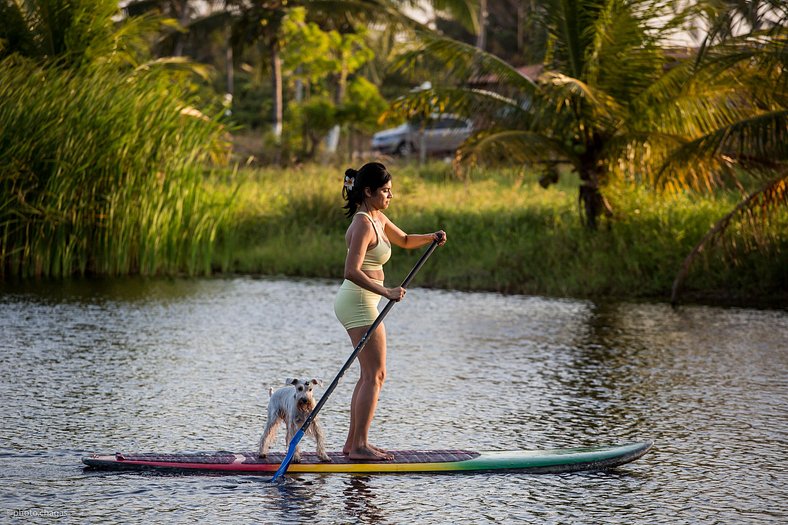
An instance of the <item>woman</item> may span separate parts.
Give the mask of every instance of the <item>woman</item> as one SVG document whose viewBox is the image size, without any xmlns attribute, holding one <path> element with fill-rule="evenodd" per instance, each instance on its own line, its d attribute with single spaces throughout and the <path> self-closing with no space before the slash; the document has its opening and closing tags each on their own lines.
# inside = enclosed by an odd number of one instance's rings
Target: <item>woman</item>
<svg viewBox="0 0 788 525">
<path fill-rule="evenodd" d="M 377 307 L 382 297 L 399 302 L 407 291 L 400 287 L 385 288 L 383 266 L 391 256 L 391 244 L 408 249 L 418 248 L 438 239 L 440 246 L 446 242 L 446 235 L 443 231 L 419 235 L 407 235 L 384 215 L 383 210 L 387 209 L 393 196 L 391 176 L 382 164 L 375 162 L 364 165 L 360 170 L 348 169 L 345 174 L 344 196 L 346 213 L 352 220 L 344 238 L 348 248 L 344 272 L 344 280 L 335 299 L 335 313 L 347 331 L 354 349 L 378 315 Z M 360 378 L 353 392 L 351 403 L 350 426 L 343 452 L 351 459 L 372 460 L 390 460 L 394 457 L 386 451 L 369 443 L 368 434 L 386 372 L 386 336 L 382 322 L 368 339 L 365 347 L 358 355 L 361 371 Z"/>
</svg>

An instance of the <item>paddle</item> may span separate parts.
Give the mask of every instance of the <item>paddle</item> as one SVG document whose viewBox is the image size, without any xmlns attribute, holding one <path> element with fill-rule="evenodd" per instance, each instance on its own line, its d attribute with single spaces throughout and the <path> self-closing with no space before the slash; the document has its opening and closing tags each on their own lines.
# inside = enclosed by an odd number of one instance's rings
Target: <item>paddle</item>
<svg viewBox="0 0 788 525">
<path fill-rule="evenodd" d="M 295 453 L 296 448 L 314 419 L 322 408 L 344 374 L 364 347 L 369 337 L 380 324 L 393 306 L 398 301 L 390 300 L 361 339 L 356 347 L 315 407 L 307 418 L 302 426 L 296 433 L 291 441 L 286 455 L 271 481 L 275 481 L 285 473 Z M 406 288 L 417 273 L 438 245 L 439 241 L 435 239 L 403 281 L 401 287 Z"/>
</svg>

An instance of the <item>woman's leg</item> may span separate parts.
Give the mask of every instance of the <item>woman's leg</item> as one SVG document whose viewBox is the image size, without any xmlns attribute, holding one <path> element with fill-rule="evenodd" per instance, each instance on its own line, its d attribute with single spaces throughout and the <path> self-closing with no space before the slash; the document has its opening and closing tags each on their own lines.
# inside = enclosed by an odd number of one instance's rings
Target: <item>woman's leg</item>
<svg viewBox="0 0 788 525">
<path fill-rule="evenodd" d="M 354 438 L 356 419 L 354 415 L 354 410 L 356 405 L 356 401 L 361 384 L 360 379 L 356 384 L 352 395 L 350 407 L 350 419 L 348 432 L 344 446 L 342 451 L 344 455 L 349 455 Z M 354 349 L 356 344 L 355 342 Z"/>
<path fill-rule="evenodd" d="M 353 441 L 355 432 L 355 426 L 356 420 L 353 414 L 356 406 L 356 399 L 361 385 L 361 381 L 358 381 L 355 386 L 351 401 L 351 411 L 350 424 L 347 437 L 342 451 L 344 455 L 349 455 Z M 378 453 L 385 455 L 389 453 L 384 449 L 368 443 L 369 448 Z"/>
<path fill-rule="evenodd" d="M 386 369 L 385 363 L 386 357 L 386 339 L 384 326 L 381 324 L 370 336 L 363 350 L 359 353 L 358 358 L 361 370 L 360 378 L 355 387 L 351 402 L 351 409 L 350 426 L 346 442 L 343 451 L 352 459 L 393 459 L 392 455 L 368 443 L 368 434 L 377 404 L 379 394 L 385 379 Z M 369 327 L 361 327 L 348 330 L 354 348 L 366 332 Z"/>
</svg>

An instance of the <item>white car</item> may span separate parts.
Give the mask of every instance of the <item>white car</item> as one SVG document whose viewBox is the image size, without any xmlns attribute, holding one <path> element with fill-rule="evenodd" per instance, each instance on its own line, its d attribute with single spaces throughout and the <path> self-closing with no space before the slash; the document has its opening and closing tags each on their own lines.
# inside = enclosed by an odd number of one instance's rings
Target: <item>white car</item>
<svg viewBox="0 0 788 525">
<path fill-rule="evenodd" d="M 406 156 L 419 151 L 422 144 L 427 154 L 453 152 L 473 133 L 473 126 L 470 120 L 451 114 L 431 115 L 426 121 L 411 121 L 394 128 L 375 133 L 372 138 L 371 146 L 373 150 L 387 154 Z"/>
</svg>

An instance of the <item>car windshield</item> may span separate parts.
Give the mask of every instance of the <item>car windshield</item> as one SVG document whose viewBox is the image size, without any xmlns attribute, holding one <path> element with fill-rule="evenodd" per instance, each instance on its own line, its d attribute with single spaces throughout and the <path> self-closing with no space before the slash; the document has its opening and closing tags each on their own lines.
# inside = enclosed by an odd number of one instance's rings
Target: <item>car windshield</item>
<svg viewBox="0 0 788 525">
<path fill-rule="evenodd" d="M 467 128 L 467 123 L 460 119 L 449 117 L 430 117 L 426 118 L 415 118 L 410 121 L 411 126 L 415 128 L 421 128 L 422 126 L 426 129 L 440 129 L 463 128 Z"/>
</svg>

